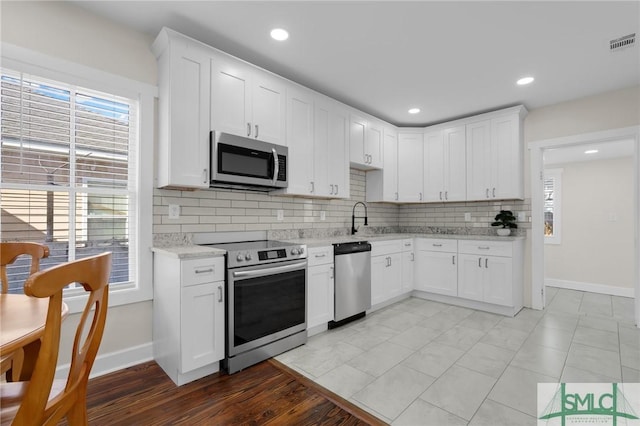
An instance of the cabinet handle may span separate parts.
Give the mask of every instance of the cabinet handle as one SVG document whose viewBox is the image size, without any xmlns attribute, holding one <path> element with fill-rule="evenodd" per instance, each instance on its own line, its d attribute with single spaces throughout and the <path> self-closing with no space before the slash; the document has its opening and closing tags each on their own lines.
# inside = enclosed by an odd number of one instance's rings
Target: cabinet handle
<svg viewBox="0 0 640 426">
<path fill-rule="evenodd" d="M 496 196 L 496 189 L 495 186 L 492 190 L 492 193 L 494 199 Z"/>
<path fill-rule="evenodd" d="M 404 246 L 407 247 L 411 246 L 411 243 L 405 243 Z"/>
<path fill-rule="evenodd" d="M 445 191 L 445 200 L 448 200 L 448 191 Z"/>
<path fill-rule="evenodd" d="M 223 302 L 223 291 L 222 286 L 218 286 L 218 302 Z"/>
<path fill-rule="evenodd" d="M 491 248 L 488 246 L 478 246 L 478 249 L 481 250 L 488 250 Z"/>
<path fill-rule="evenodd" d="M 397 191 L 395 194 L 395 199 L 396 201 L 399 200 L 399 196 Z"/>
<path fill-rule="evenodd" d="M 251 134 L 251 123 L 248 122 L 247 125 L 247 136 L 250 136 Z"/>
<path fill-rule="evenodd" d="M 442 247 L 442 244 L 439 244 L 433 243 L 432 246 L 437 247 Z"/>
<path fill-rule="evenodd" d="M 415 254 L 413 253 L 411 253 L 411 261 L 415 261 Z"/>
<path fill-rule="evenodd" d="M 259 132 L 259 127 L 256 123 L 255 128 L 255 138 L 258 138 Z"/>
<path fill-rule="evenodd" d="M 208 268 L 210 269 L 196 270 L 195 271 L 196 274 L 207 273 L 213 273 L 214 271 L 214 269 L 212 268 Z"/>
<path fill-rule="evenodd" d="M 423 195 L 421 191 L 419 194 L 419 200 L 422 201 L 423 199 Z"/>
<path fill-rule="evenodd" d="M 455 261 L 455 255 L 452 255 L 452 264 L 455 265 L 456 264 Z"/>
<path fill-rule="evenodd" d="M 314 193 L 315 192 L 314 183 L 312 180 L 310 183 L 311 188 L 310 189 L 310 193 Z"/>
<path fill-rule="evenodd" d="M 488 258 L 485 258 L 485 268 L 488 268 Z"/>
<path fill-rule="evenodd" d="M 315 257 L 318 258 L 326 257 L 326 253 L 322 253 L 324 254 L 315 254 Z"/>
<path fill-rule="evenodd" d="M 392 259 L 393 258 L 389 257 L 389 266 L 392 266 Z"/>
<path fill-rule="evenodd" d="M 486 198 L 489 198 L 489 188 L 486 188 Z"/>
<path fill-rule="evenodd" d="M 481 269 L 482 265 L 481 267 L 481 260 L 483 259 L 479 258 L 478 261 L 478 265 Z"/>
<path fill-rule="evenodd" d="M 442 191 L 440 191 L 439 194 L 439 199 L 442 200 Z"/>
<path fill-rule="evenodd" d="M 330 194 L 333 195 L 334 195 L 334 185 L 332 184 L 330 184 Z"/>
<path fill-rule="evenodd" d="M 335 194 L 333 195 L 338 195 L 339 191 L 339 186 L 337 183 L 335 186 Z"/>
<path fill-rule="evenodd" d="M 203 169 L 203 183 L 206 184 L 208 183 L 207 174 L 208 176 L 207 172 L 207 168 Z"/>
<path fill-rule="evenodd" d="M 334 266 L 331 266 L 330 269 L 331 273 L 330 274 L 330 279 L 333 279 L 334 277 Z"/>
</svg>

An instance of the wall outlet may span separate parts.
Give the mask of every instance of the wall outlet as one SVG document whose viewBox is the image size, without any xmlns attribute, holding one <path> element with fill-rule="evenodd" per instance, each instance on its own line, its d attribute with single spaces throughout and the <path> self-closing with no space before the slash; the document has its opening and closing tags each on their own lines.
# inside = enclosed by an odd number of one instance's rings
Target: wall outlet
<svg viewBox="0 0 640 426">
<path fill-rule="evenodd" d="M 321 221 L 325 221 L 326 219 L 326 211 L 322 210 L 321 212 L 320 210 L 320 219 Z"/>
<path fill-rule="evenodd" d="M 517 221 L 520 222 L 526 222 L 526 212 L 522 211 L 517 213 Z"/>
<path fill-rule="evenodd" d="M 180 216 L 180 205 L 173 204 L 169 204 L 168 209 L 168 213 L 169 219 L 178 219 Z"/>
<path fill-rule="evenodd" d="M 277 210 L 277 220 L 279 221 L 283 221 L 284 219 L 284 212 L 281 208 L 280 210 Z"/>
<path fill-rule="evenodd" d="M 471 220 L 471 213 L 468 213 L 468 212 L 464 214 L 464 221 L 466 222 L 470 222 Z"/>
</svg>

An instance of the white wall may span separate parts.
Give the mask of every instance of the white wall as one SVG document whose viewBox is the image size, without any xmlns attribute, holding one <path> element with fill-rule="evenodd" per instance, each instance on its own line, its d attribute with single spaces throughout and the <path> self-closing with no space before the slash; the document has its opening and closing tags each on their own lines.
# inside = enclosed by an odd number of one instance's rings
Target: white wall
<svg viewBox="0 0 640 426">
<path fill-rule="evenodd" d="M 72 4 L 63 2 L 10 2 L 2 1 L 1 6 L 0 37 L 2 41 L 118 75 L 153 85 L 157 85 L 157 68 L 155 58 L 149 49 L 151 38 L 98 17 Z M 138 353 L 150 353 L 152 338 L 152 301 L 110 308 L 99 356 L 110 354 L 116 363 L 131 348 L 142 348 Z M 63 322 L 62 339 L 59 363 L 64 364 L 70 362 L 71 347 L 79 315 L 71 315 Z"/>
<path fill-rule="evenodd" d="M 545 244 L 545 278 L 549 279 L 602 285 L 616 287 L 633 288 L 634 269 L 633 218 L 633 157 L 552 165 L 554 168 L 562 168 L 562 205 L 561 244 Z"/>
</svg>

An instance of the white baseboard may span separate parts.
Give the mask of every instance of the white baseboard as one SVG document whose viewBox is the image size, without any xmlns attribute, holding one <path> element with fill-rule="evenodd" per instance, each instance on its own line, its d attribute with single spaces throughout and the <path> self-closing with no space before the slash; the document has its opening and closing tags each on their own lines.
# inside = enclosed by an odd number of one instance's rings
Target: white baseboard
<svg viewBox="0 0 640 426">
<path fill-rule="evenodd" d="M 153 343 L 149 342 L 144 344 L 126 349 L 105 354 L 99 354 L 96 358 L 89 377 L 92 378 L 100 376 L 138 364 L 153 360 Z M 64 364 L 56 368 L 56 379 L 66 379 L 71 364 Z"/>
<path fill-rule="evenodd" d="M 545 285 L 547 286 L 565 289 L 577 290 L 609 295 L 634 298 L 634 289 L 630 288 L 614 286 L 603 284 L 579 282 L 576 281 L 562 280 L 547 278 L 545 280 Z"/>
</svg>

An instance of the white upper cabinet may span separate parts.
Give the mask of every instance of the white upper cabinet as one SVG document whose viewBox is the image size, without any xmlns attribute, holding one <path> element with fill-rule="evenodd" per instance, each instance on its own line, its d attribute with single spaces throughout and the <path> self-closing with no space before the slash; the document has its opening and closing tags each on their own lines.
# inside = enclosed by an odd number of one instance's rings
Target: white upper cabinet
<svg viewBox="0 0 640 426">
<path fill-rule="evenodd" d="M 157 176 L 157 187 L 194 188 L 209 188 L 209 182 L 209 72 L 209 52 L 206 47 L 171 30 L 163 29 L 153 45 L 153 50 L 158 60 L 159 84 L 159 134 Z"/>
<path fill-rule="evenodd" d="M 423 202 L 423 133 L 401 133 L 398 134 L 398 153 L 397 157 L 398 189 L 398 200 L 401 202 Z"/>
<path fill-rule="evenodd" d="M 398 136 L 395 128 L 388 126 L 383 129 L 383 155 L 384 169 L 380 170 L 372 170 L 366 173 L 366 201 L 371 202 L 395 202 L 399 200 L 398 187 Z"/>
<path fill-rule="evenodd" d="M 211 56 L 211 129 L 257 139 L 286 146 L 285 130 L 286 92 L 286 85 L 283 80 L 266 72 L 222 54 L 216 54 Z"/>
<path fill-rule="evenodd" d="M 350 147 L 350 161 L 352 166 L 366 170 L 382 168 L 383 123 L 382 122 L 371 119 L 352 113 L 350 116 L 349 139 Z"/>
<path fill-rule="evenodd" d="M 464 201 L 466 197 L 466 180 L 465 176 L 466 170 L 465 152 L 466 148 L 465 133 L 465 126 L 458 126 L 435 130 L 427 130 L 424 136 L 424 193 L 423 200 L 427 202 L 442 201 Z"/>
<path fill-rule="evenodd" d="M 515 107 L 497 114 L 484 114 L 482 120 L 467 124 L 467 198 L 471 200 L 520 199 L 524 198 L 523 177 L 523 155 L 522 120 L 527 111 L 522 107 Z"/>
<path fill-rule="evenodd" d="M 291 195 L 303 195 L 327 198 L 350 198 L 348 148 L 347 142 L 348 132 L 348 115 L 345 109 L 337 102 L 308 90 L 293 86 L 287 90 L 287 136 L 289 151 L 289 187 L 279 192 Z"/>
</svg>

